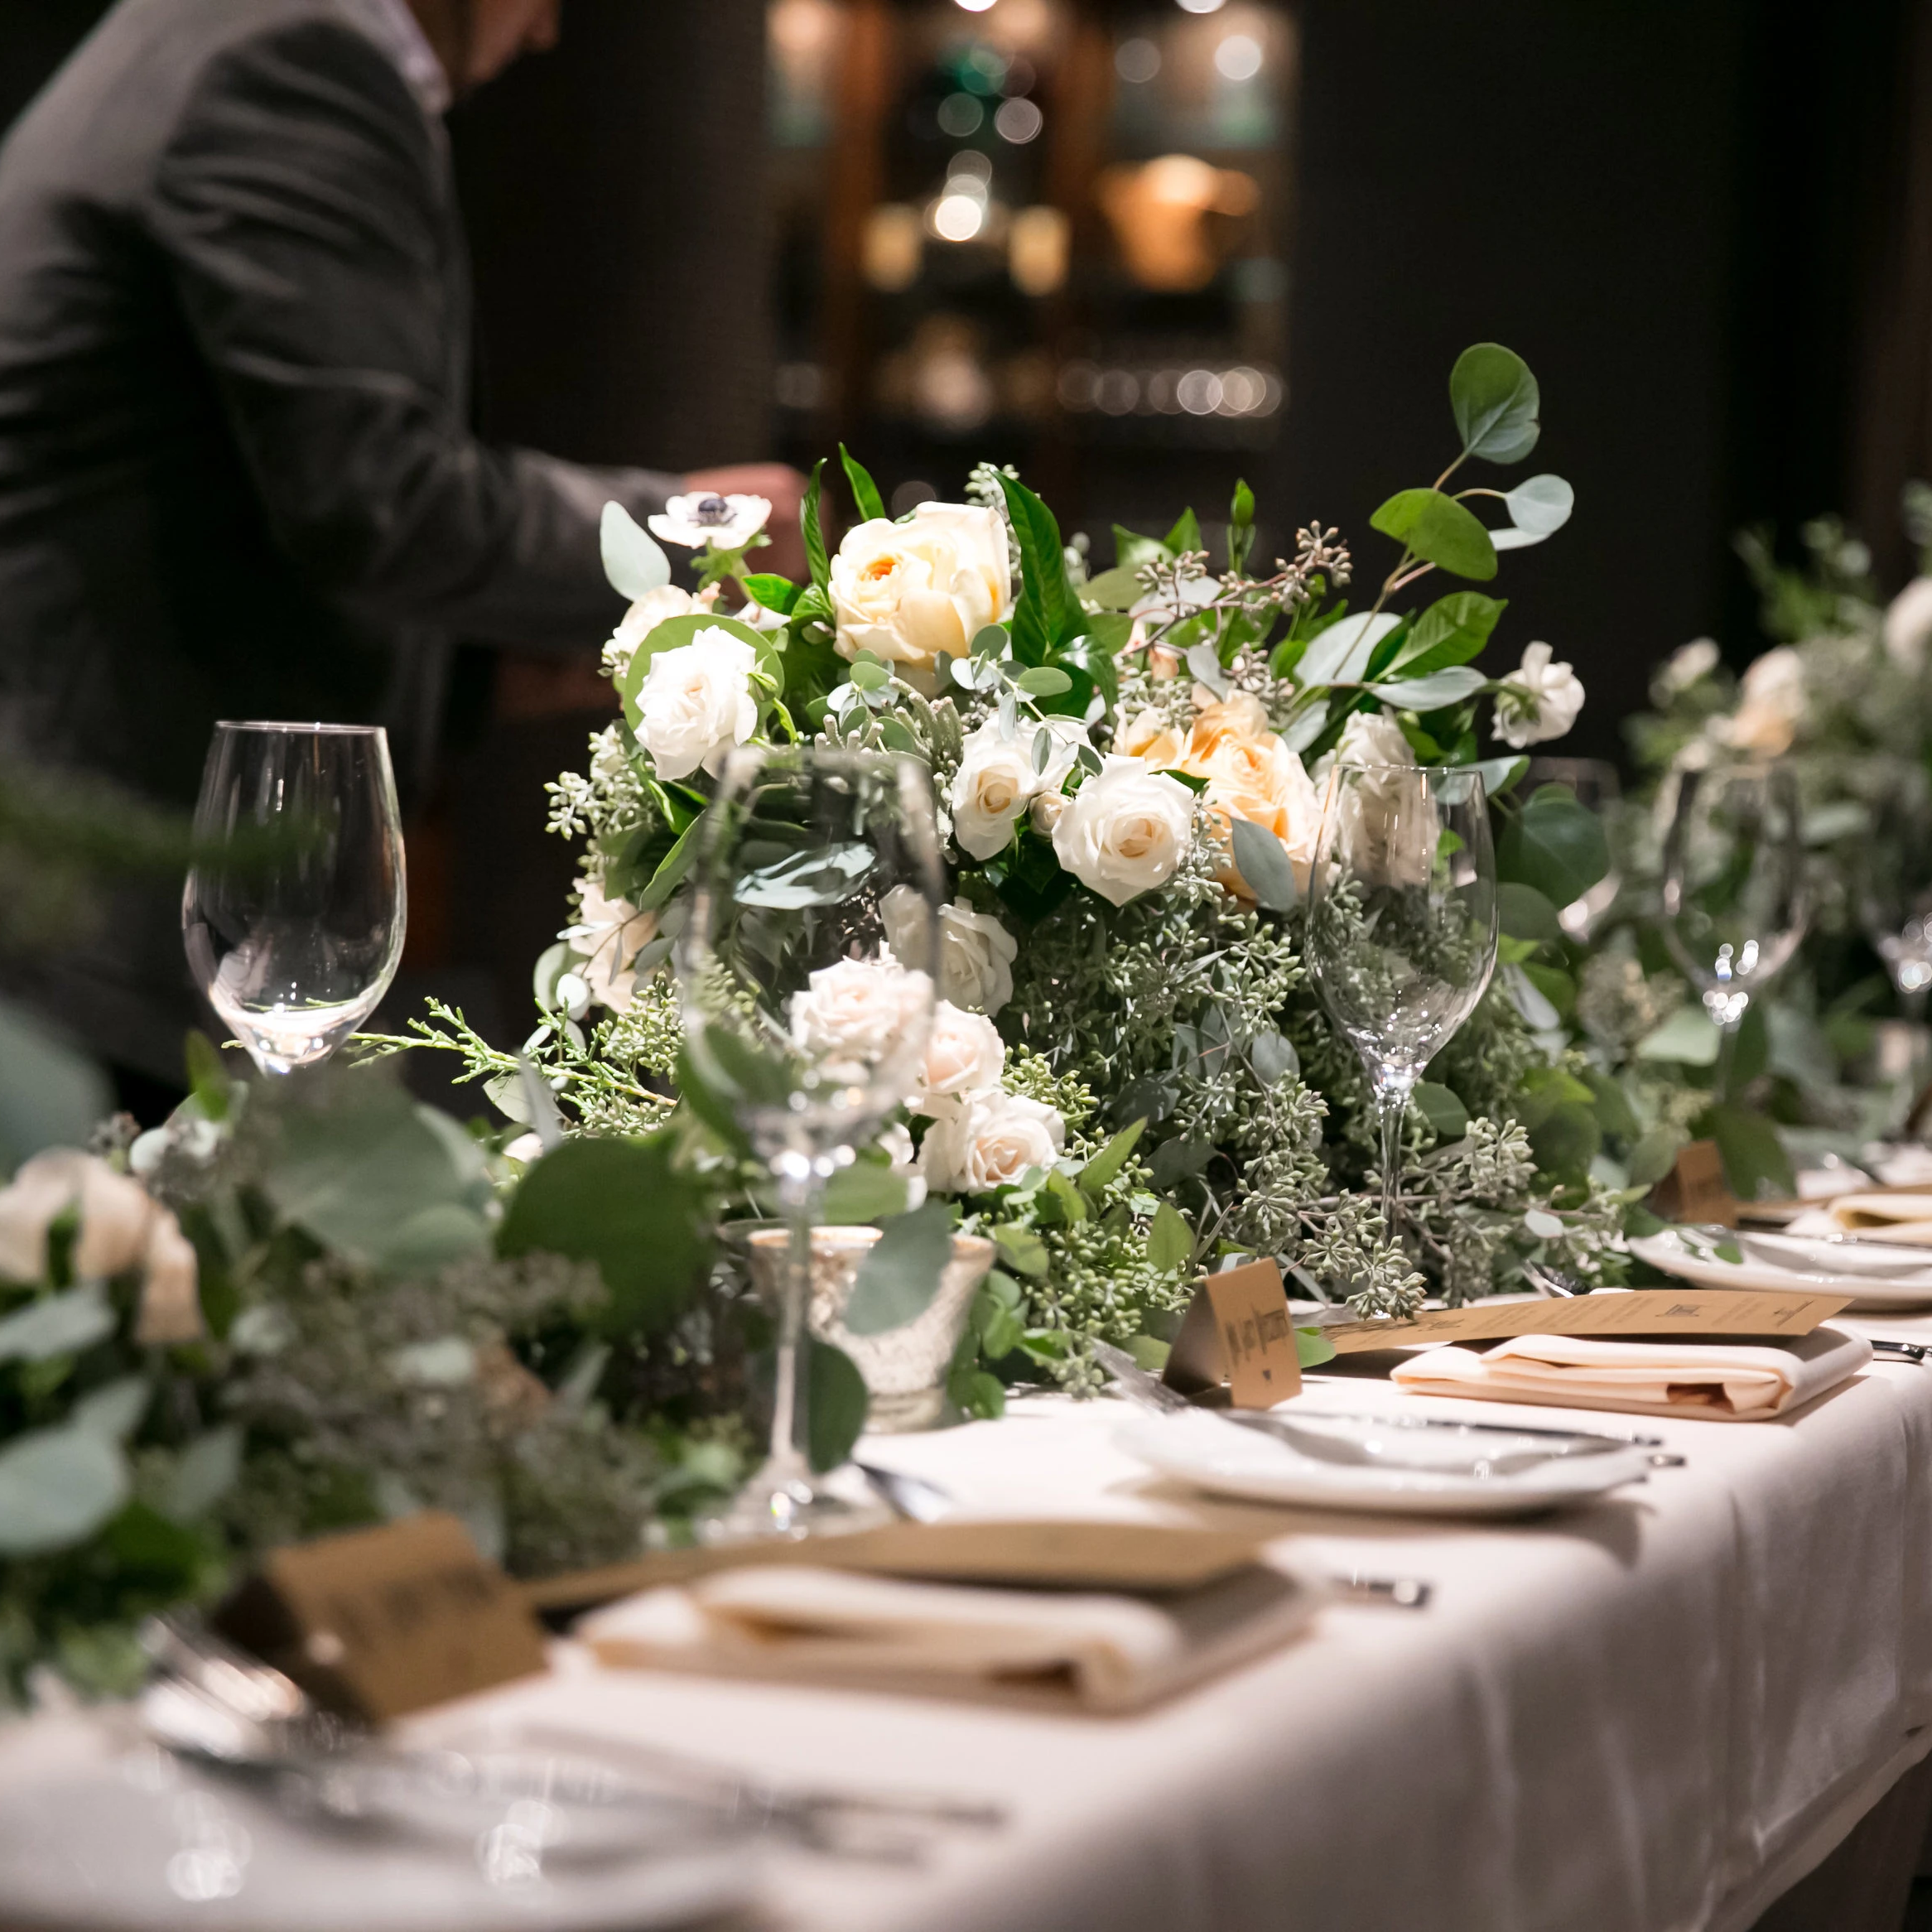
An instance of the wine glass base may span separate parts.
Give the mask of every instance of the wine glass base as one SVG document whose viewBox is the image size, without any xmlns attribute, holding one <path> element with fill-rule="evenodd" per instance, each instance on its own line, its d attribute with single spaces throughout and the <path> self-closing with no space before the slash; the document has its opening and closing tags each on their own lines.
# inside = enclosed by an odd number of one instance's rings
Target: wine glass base
<svg viewBox="0 0 1932 1932">
<path fill-rule="evenodd" d="M 705 1521 L 700 1530 L 701 1539 L 710 1545 L 756 1540 L 792 1541 L 874 1529 L 896 1520 L 889 1506 L 863 1491 L 855 1495 L 800 1467 L 768 1463 L 748 1481 L 732 1503 L 722 1513 Z"/>
</svg>

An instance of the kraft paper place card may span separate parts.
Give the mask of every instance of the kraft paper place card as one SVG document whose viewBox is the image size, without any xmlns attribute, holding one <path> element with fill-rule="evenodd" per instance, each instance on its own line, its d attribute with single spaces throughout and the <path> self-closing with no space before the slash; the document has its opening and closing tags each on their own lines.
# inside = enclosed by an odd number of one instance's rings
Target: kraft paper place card
<svg viewBox="0 0 1932 1932">
<path fill-rule="evenodd" d="M 323 1704 L 379 1722 L 544 1669 L 543 1631 L 515 1585 L 479 1553 L 460 1520 L 442 1512 L 425 1512 L 379 1528 L 324 1538 L 277 1550 L 220 1610 L 214 1622 L 224 1636 L 285 1670 Z"/>
<path fill-rule="evenodd" d="M 1301 1368 L 1285 1289 L 1279 1265 L 1264 1259 L 1206 1276 L 1173 1341 L 1165 1378 L 1177 1390 L 1191 1395 L 1226 1385 L 1232 1407 L 1266 1409 L 1301 1392 Z"/>
<path fill-rule="evenodd" d="M 1686 1284 L 1679 1287 L 1606 1292 L 1574 1298 L 1484 1303 L 1453 1309 L 1428 1310 L 1411 1320 L 1348 1320 L 1323 1323 L 1322 1332 L 1339 1353 L 1438 1342 L 1467 1342 L 1536 1333 L 1584 1336 L 1776 1337 L 1805 1335 L 1850 1304 L 1852 1295 L 1771 1290 L 1702 1289 Z"/>
</svg>

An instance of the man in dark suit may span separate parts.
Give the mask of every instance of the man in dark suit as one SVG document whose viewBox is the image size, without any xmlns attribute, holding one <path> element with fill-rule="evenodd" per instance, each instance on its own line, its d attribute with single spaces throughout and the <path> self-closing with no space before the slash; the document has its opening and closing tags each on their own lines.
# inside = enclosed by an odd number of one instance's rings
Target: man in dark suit
<svg viewBox="0 0 1932 1932">
<path fill-rule="evenodd" d="M 641 515 L 688 484 L 753 489 L 795 515 L 796 479 L 772 465 L 689 478 L 583 469 L 533 452 L 486 447 L 468 429 L 470 291 L 441 113 L 450 99 L 556 36 L 557 0 L 120 0 L 22 118 L 0 152 L 0 747 L 112 776 L 160 801 L 191 801 L 210 727 L 218 715 L 387 723 L 406 788 L 433 746 L 452 638 L 594 653 L 619 609 L 599 565 L 598 518 L 608 498 Z M 185 1018 L 177 936 L 137 916 L 35 989 L 108 1058 L 157 1071 L 176 1063 Z"/>
</svg>

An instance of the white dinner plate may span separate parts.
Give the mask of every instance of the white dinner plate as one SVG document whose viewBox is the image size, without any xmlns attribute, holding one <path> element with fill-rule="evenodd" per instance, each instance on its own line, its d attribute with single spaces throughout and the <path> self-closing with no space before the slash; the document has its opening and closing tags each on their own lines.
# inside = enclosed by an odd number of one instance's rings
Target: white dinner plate
<svg viewBox="0 0 1932 1932">
<path fill-rule="evenodd" d="M 1932 1267 L 1881 1278 L 1864 1270 L 1870 1266 L 1896 1267 L 1901 1258 L 1896 1250 L 1873 1263 L 1862 1252 L 1857 1264 L 1848 1256 L 1844 1265 L 1833 1265 L 1822 1244 L 1778 1237 L 1769 1244 L 1778 1254 L 1790 1254 L 1793 1265 L 1756 1258 L 1740 1243 L 1741 1262 L 1732 1262 L 1709 1252 L 1705 1243 L 1686 1239 L 1679 1230 L 1668 1229 L 1656 1235 L 1631 1240 L 1630 1251 L 1660 1270 L 1709 1288 L 1794 1292 L 1808 1289 L 1850 1295 L 1852 1311 L 1932 1308 Z M 1821 1265 L 1814 1268 L 1803 1265 L 1814 1253 Z"/>
<path fill-rule="evenodd" d="M 1526 1515 L 1585 1500 L 1648 1475 L 1649 1452 L 1642 1447 L 1573 1457 L 1551 1457 L 1520 1472 L 1481 1476 L 1468 1472 L 1464 1453 L 1438 1467 L 1336 1463 L 1306 1456 L 1279 1440 L 1203 1411 L 1134 1419 L 1116 1433 L 1120 1446 L 1156 1470 L 1223 1496 L 1314 1507 L 1390 1514 L 1497 1517 Z M 1495 1438 L 1491 1453 L 1535 1450 L 1548 1438 L 1528 1434 Z M 1325 1419 L 1318 1410 L 1294 1419 L 1320 1426 Z M 1429 1453 L 1419 1443 L 1414 1450 L 1419 1459 Z"/>
<path fill-rule="evenodd" d="M 527 1814 L 469 1843 L 436 1843 L 398 1833 L 367 1833 L 297 1823 L 248 1785 L 198 1772 L 143 1748 L 115 1762 L 0 1791 L 0 1910 L 8 1925 L 45 1932 L 661 1932 L 704 1925 L 746 1904 L 758 1880 L 757 1853 L 746 1838 L 713 1836 L 663 1847 L 653 1855 L 579 1861 L 529 1855 Z"/>
</svg>

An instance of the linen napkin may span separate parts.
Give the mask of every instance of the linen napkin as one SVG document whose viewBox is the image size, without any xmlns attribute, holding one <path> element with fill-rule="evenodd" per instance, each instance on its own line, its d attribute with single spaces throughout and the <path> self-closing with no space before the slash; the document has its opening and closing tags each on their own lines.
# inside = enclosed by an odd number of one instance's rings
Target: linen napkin
<svg viewBox="0 0 1932 1932">
<path fill-rule="evenodd" d="M 579 1621 L 574 1632 L 607 1667 L 691 1670 L 1117 1711 L 1137 1708 L 1289 1639 L 1318 1607 L 1320 1594 L 1285 1572 L 1257 1563 L 1194 1590 L 1137 1597 L 938 1585 L 796 1564 L 738 1568 L 621 1600 Z"/>
<path fill-rule="evenodd" d="M 1787 1342 L 1758 1345 L 1626 1341 L 1545 1334 L 1511 1337 L 1485 1352 L 1455 1345 L 1412 1356 L 1391 1371 L 1391 1380 L 1408 1392 L 1681 1416 L 1708 1420 L 1753 1421 L 1775 1418 L 1844 1381 L 1872 1359 L 1872 1346 L 1863 1337 L 1828 1327 Z"/>
<path fill-rule="evenodd" d="M 1910 1245 L 1932 1245 L 1932 1192 L 1864 1192 L 1839 1196 L 1823 1210 L 1838 1229 L 1857 1232 L 1863 1240 Z"/>
</svg>

